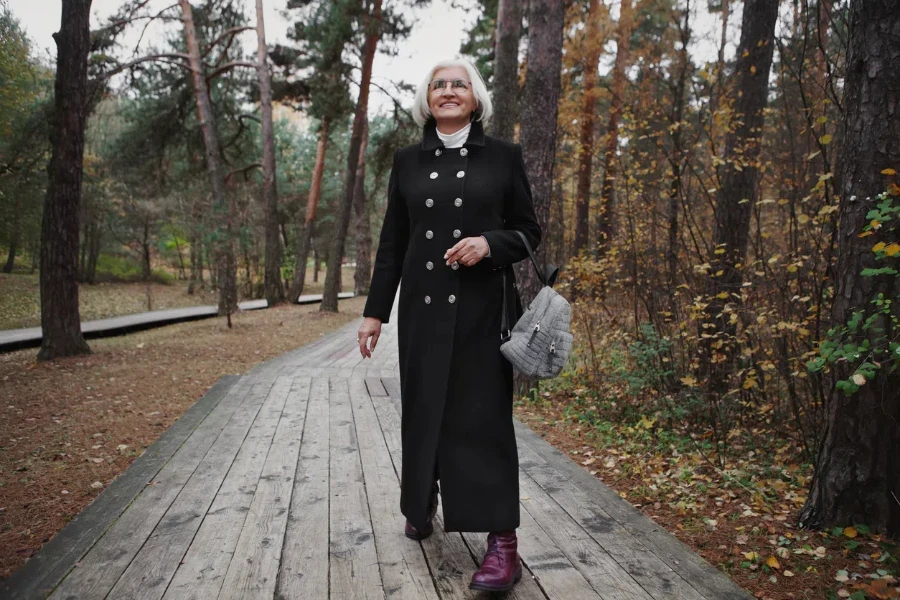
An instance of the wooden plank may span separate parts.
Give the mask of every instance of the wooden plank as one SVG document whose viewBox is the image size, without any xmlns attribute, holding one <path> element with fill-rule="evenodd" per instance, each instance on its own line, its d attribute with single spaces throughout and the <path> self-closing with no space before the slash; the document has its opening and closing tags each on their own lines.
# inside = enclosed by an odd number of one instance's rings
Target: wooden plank
<svg viewBox="0 0 900 600">
<path fill-rule="evenodd" d="M 330 431 L 329 380 L 324 377 L 314 377 L 311 382 L 310 398 L 289 511 L 281 558 L 281 566 L 276 585 L 276 597 L 282 600 L 293 600 L 327 598 L 329 593 L 328 576 L 329 566 L 328 545 L 329 507 L 329 461 Z"/>
<path fill-rule="evenodd" d="M 703 596 L 692 587 L 678 574 L 651 552 L 598 506 L 589 507 L 583 494 L 573 493 L 571 484 L 555 470 L 551 468 L 526 444 L 519 444 L 520 468 L 541 488 L 542 495 L 548 495 L 593 539 L 636 581 L 652 598 L 676 600 L 703 600 Z"/>
<path fill-rule="evenodd" d="M 109 596 L 115 598 L 132 598 L 136 600 L 158 600 L 164 593 L 204 518 L 216 493 L 222 484 L 248 434 L 256 429 L 258 434 L 270 441 L 285 401 L 289 384 L 277 381 L 266 393 L 260 393 L 261 408 L 254 396 L 249 396 L 227 428 L 212 447 L 150 536 L 119 579 Z"/>
<path fill-rule="evenodd" d="M 244 598 L 269 598 L 274 596 L 279 563 L 293 485 L 293 477 L 296 469 L 310 389 L 310 378 L 289 379 L 284 377 L 292 384 L 269 453 L 235 552 L 225 578 L 224 584 L 219 596 L 219 600 L 230 600 Z"/>
<path fill-rule="evenodd" d="M 329 590 L 332 597 L 357 599 L 384 598 L 382 582 L 378 566 L 372 527 L 368 506 L 349 396 L 348 382 L 346 378 L 332 377 L 330 381 L 330 496 L 329 532 L 330 582 Z"/>
<path fill-rule="evenodd" d="M 163 597 L 167 600 L 202 600 L 216 597 L 220 590 L 256 490 L 265 461 L 270 449 L 281 412 L 273 402 L 264 407 L 265 412 L 257 417 L 209 508 L 200 527 L 183 557 Z M 279 388 L 286 400 L 286 392 L 282 384 Z"/>
<path fill-rule="evenodd" d="M 376 552 L 386 598 L 419 599 L 438 599 L 422 549 L 419 544 L 407 539 L 403 534 L 405 519 L 399 509 L 399 480 L 379 425 L 371 399 L 366 389 L 367 380 L 355 378 L 350 380 L 350 395 L 364 478 L 376 546 Z"/>
<path fill-rule="evenodd" d="M 515 420 L 516 433 L 520 445 L 525 444 L 551 468 L 556 471 L 573 486 L 572 491 L 589 510 L 598 510 L 600 506 L 619 524 L 654 554 L 680 575 L 696 590 L 709 600 L 750 600 L 752 596 L 733 582 L 723 573 L 711 565 L 672 535 L 624 500 L 615 492 L 574 463 L 564 454 L 547 443 L 523 424 Z"/>
<path fill-rule="evenodd" d="M 526 474 L 520 471 L 520 491 L 524 499 L 522 505 L 557 546 L 600 596 L 606 600 L 651 600 L 650 595 L 602 548 Z"/>
<path fill-rule="evenodd" d="M 221 378 L 198 400 L 91 503 L 35 554 L 24 565 L 0 586 L 0 597 L 27 600 L 34 598 L 45 598 L 71 569 L 77 560 L 83 556 L 142 491 L 233 386 L 241 380 L 241 376 L 229 375 Z"/>
<path fill-rule="evenodd" d="M 245 386 L 235 387 L 200 425 L 168 463 L 82 560 L 54 591 L 50 598 L 85 597 L 89 598 L 106 596 L 137 553 L 203 460 L 222 436 L 228 444 L 236 434 L 251 421 L 272 382 L 256 382 L 249 393 L 250 398 L 260 398 L 258 403 L 251 402 L 244 396 Z"/>
</svg>

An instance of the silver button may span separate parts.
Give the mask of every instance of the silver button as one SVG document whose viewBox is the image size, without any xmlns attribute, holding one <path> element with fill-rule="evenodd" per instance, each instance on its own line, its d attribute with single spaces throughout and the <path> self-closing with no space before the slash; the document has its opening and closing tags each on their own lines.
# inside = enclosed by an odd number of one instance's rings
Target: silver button
<svg viewBox="0 0 900 600">
<path fill-rule="evenodd" d="M 432 261 L 428 261 L 426 264 L 426 268 L 429 270 L 432 270 L 433 268 L 433 263 Z"/>
<path fill-rule="evenodd" d="M 460 152 L 461 156 L 465 156 L 468 154 L 468 150 L 465 148 L 461 148 Z"/>
<path fill-rule="evenodd" d="M 451 304 L 454 303 L 455 303 L 456 299 L 455 295 L 450 295 L 448 299 L 448 300 Z"/>
<path fill-rule="evenodd" d="M 463 171 L 459 171 L 457 174 L 457 178 L 463 178 L 465 174 L 465 172 Z M 432 173 L 433 177 L 432 178 L 436 177 L 436 173 Z"/>
<path fill-rule="evenodd" d="M 440 156 L 442 152 L 440 148 L 439 148 L 435 150 L 435 154 L 436 156 Z"/>
<path fill-rule="evenodd" d="M 430 296 L 426 295 L 424 299 L 424 300 L 426 304 L 430 304 L 431 303 L 431 299 Z"/>
<path fill-rule="evenodd" d="M 461 198 L 456 198 L 454 202 L 455 206 L 460 208 L 463 202 Z"/>
<path fill-rule="evenodd" d="M 430 199 L 426 199 L 425 203 L 426 207 L 432 207 L 434 203 L 433 199 L 429 198 Z"/>
<path fill-rule="evenodd" d="M 432 179 L 436 179 L 438 177 L 438 173 L 437 172 L 433 172 L 430 174 L 430 178 Z"/>
<path fill-rule="evenodd" d="M 457 229 L 453 231 L 453 237 L 455 238 L 459 238 L 461 235 L 461 231 L 458 229 Z"/>
<path fill-rule="evenodd" d="M 451 267 L 453 270 L 457 270 L 459 268 L 459 264 L 458 261 L 454 261 L 451 265 Z"/>
<path fill-rule="evenodd" d="M 433 237 L 433 231 L 429 230 L 427 230 L 425 234 L 426 238 L 428 239 L 432 239 Z"/>
</svg>

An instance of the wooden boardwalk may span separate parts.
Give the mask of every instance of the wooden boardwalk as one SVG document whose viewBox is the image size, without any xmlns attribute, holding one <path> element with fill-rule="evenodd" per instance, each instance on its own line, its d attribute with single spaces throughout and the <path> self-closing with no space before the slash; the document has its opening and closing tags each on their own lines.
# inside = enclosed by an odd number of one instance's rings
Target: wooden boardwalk
<svg viewBox="0 0 900 600">
<path fill-rule="evenodd" d="M 309 345 L 262 364 L 243 376 L 225 378 L 192 408 L 97 499 L 0 588 L 1 598 L 104 599 L 362 599 L 366 598 L 443 599 L 491 597 L 468 590 L 468 583 L 485 549 L 485 534 L 444 533 L 439 510 L 433 536 L 419 543 L 403 536 L 404 518 L 399 511 L 400 409 L 396 328 L 391 319 L 371 359 L 362 360 L 355 339 L 360 319 Z M 525 564 L 525 577 L 508 597 L 521 599 L 692 600 L 750 600 L 748 594 L 624 500 L 517 421 L 520 467 L 521 517 L 519 549 Z"/>
<path fill-rule="evenodd" d="M 158 310 L 81 322 L 83 336 L 88 339 L 126 334 L 136 331 L 187 321 L 216 317 L 218 312 L 217 306 L 207 305 Z M 9 330 L 0 330 L 0 352 L 4 352 L 41 346 L 42 332 L 41 326 Z M 267 299 L 242 301 L 238 304 L 239 310 L 244 311 L 268 308 Z M 309 304 L 321 302 L 322 294 L 299 295 L 296 304 Z M 345 299 L 354 297 L 353 292 L 341 292 L 338 299 Z"/>
</svg>

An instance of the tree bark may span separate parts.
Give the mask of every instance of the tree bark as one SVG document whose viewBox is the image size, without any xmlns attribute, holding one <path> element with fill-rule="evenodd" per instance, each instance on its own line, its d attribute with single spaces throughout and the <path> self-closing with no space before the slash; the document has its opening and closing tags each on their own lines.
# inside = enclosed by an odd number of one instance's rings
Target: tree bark
<svg viewBox="0 0 900 600">
<path fill-rule="evenodd" d="M 715 225 L 709 259 L 710 268 L 706 284 L 707 301 L 706 316 L 700 332 L 705 341 L 702 351 L 705 356 L 701 363 L 708 369 L 711 398 L 720 398 L 727 390 L 727 380 L 731 371 L 730 364 L 735 351 L 736 316 L 734 307 L 740 303 L 743 278 L 741 273 L 749 237 L 750 218 L 758 193 L 758 165 L 764 109 L 767 105 L 768 79 L 773 56 L 774 32 L 779 0 L 746 0 L 744 4 L 741 38 L 737 53 L 734 117 L 737 123 L 727 133 L 722 183 L 715 209 Z"/>
<path fill-rule="evenodd" d="M 265 296 L 269 307 L 285 302 L 285 292 L 281 282 L 282 248 L 279 235 L 278 222 L 278 204 L 271 82 L 268 67 L 268 53 L 266 43 L 263 9 L 263 0 L 256 0 L 258 50 L 257 55 L 257 67 L 260 92 L 261 121 L 263 154 L 263 195 L 265 215 L 265 272 L 264 276 Z"/>
<path fill-rule="evenodd" d="M 356 266 L 354 280 L 354 294 L 359 295 L 367 295 L 371 277 L 371 259 L 372 243 L 365 190 L 366 159 L 365 155 L 368 141 L 368 120 L 364 125 L 355 184 L 354 199 L 353 203 L 356 222 Z"/>
<path fill-rule="evenodd" d="M 579 167 L 576 201 L 576 217 L 574 241 L 574 251 L 577 255 L 587 247 L 589 234 L 589 215 L 594 147 L 594 115 L 596 103 L 596 90 L 598 75 L 598 66 L 601 48 L 599 25 L 599 16 L 600 4 L 599 0 L 591 0 L 585 36 L 584 80 L 580 136 Z"/>
<path fill-rule="evenodd" d="M 304 288 L 308 258 L 314 233 L 314 226 L 316 213 L 321 191 L 321 186 L 330 131 L 330 119 L 326 117 L 322 121 L 320 129 L 315 162 L 307 204 L 304 222 L 299 224 L 296 239 L 296 259 L 293 282 L 289 294 L 290 302 L 296 302 Z M 316 261 L 314 276 L 314 281 L 317 281 L 318 265 Z"/>
<path fill-rule="evenodd" d="M 90 32 L 89 27 L 91 0 L 63 0 L 60 31 L 53 36 L 57 45 L 57 69 L 55 81 L 55 110 L 51 127 L 52 154 L 48 167 L 49 179 L 42 220 L 40 274 L 42 345 L 36 358 L 40 361 L 92 353 L 81 333 L 77 274 L 82 194 L 84 135 L 87 112 L 87 59 L 90 48 Z"/>
<path fill-rule="evenodd" d="M 851 1 L 849 11 L 849 37 L 844 98 L 844 131 L 837 260 L 832 321 L 839 326 L 847 323 L 853 313 L 871 314 L 871 301 L 879 296 L 895 299 L 892 308 L 893 324 L 883 314 L 873 323 L 887 339 L 897 339 L 896 321 L 900 316 L 897 302 L 900 280 L 896 275 L 860 276 L 861 270 L 891 264 L 875 260 L 874 240 L 896 241 L 897 227 L 872 237 L 859 237 L 880 194 L 898 178 L 881 174 L 882 170 L 897 169 L 900 164 L 900 62 L 900 14 L 891 0 Z M 883 362 L 878 375 L 849 397 L 834 387 L 826 403 L 826 431 L 807 502 L 800 514 L 800 523 L 806 527 L 818 528 L 863 523 L 875 530 L 893 536 L 900 536 L 900 393 L 900 372 Z M 839 361 L 832 366 L 836 381 L 853 375 L 853 362 Z M 875 342 L 872 330 L 861 334 Z M 893 207 L 898 204 L 900 196 L 892 196 Z"/>
<path fill-rule="evenodd" d="M 206 83 L 206 75 L 204 71 L 194 24 L 192 11 L 189 0 L 179 0 L 193 81 L 199 118 L 204 141 L 207 168 L 213 201 L 214 223 L 217 230 L 214 239 L 215 266 L 210 270 L 216 272 L 216 282 L 219 291 L 218 314 L 227 316 L 229 328 L 231 325 L 231 315 L 237 308 L 236 269 L 233 245 L 234 236 L 232 208 L 227 198 L 220 160 L 220 143 Z"/>
<path fill-rule="evenodd" d="M 518 97 L 519 93 L 518 78 L 519 62 L 518 58 L 523 16 L 523 0 L 499 0 L 497 20 L 493 90 L 494 122 L 491 134 L 495 137 L 512 142 L 514 138 L 518 112 Z"/>
<path fill-rule="evenodd" d="M 690 61 L 687 48 L 691 38 L 690 21 L 690 0 L 687 0 L 683 13 L 684 17 L 683 24 L 680 28 L 679 73 L 674 92 L 675 96 L 671 120 L 672 132 L 672 152 L 670 160 L 670 166 L 672 170 L 672 178 L 669 193 L 668 222 L 668 242 L 666 251 L 667 285 L 670 312 L 675 312 L 675 300 L 679 229 L 678 218 L 682 184 L 682 166 L 683 156 L 682 127 L 686 83 Z"/>
<path fill-rule="evenodd" d="M 331 247 L 325 281 L 323 299 L 320 305 L 320 312 L 338 312 L 338 296 L 341 286 L 341 266 L 350 219 L 356 175 L 362 140 L 363 127 L 367 112 L 369 88 L 375 51 L 381 35 L 382 7 L 382 0 L 374 0 L 373 11 L 367 23 L 367 34 L 363 50 L 362 73 L 359 93 L 348 152 L 348 158 L 346 171 L 337 218 L 335 222 L 335 232 Z"/>
<path fill-rule="evenodd" d="M 603 254 L 608 251 L 612 240 L 614 225 L 615 186 L 617 175 L 616 151 L 618 147 L 618 128 L 623 104 L 626 78 L 625 71 L 629 60 L 630 40 L 633 24 L 633 0 L 622 0 L 617 28 L 617 50 L 613 73 L 610 109 L 606 132 L 606 144 L 603 168 L 604 176 L 601 189 L 600 208 L 598 216 L 598 253 Z"/>
</svg>

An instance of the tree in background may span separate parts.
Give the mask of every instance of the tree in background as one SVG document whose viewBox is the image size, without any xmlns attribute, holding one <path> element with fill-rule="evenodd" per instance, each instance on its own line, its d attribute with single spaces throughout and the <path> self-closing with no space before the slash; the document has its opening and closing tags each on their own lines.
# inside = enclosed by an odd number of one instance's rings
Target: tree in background
<svg viewBox="0 0 900 600">
<path fill-rule="evenodd" d="M 539 225 L 544 232 L 549 231 L 552 180 L 556 155 L 558 106 L 561 85 L 560 81 L 565 3 L 561 0 L 531 0 L 527 19 L 529 24 L 527 66 L 523 98 L 522 122 L 528 125 L 520 130 L 520 141 L 532 191 L 534 208 Z M 524 261 L 515 266 L 523 303 L 527 304 L 538 294 L 540 283 L 529 261 Z M 546 244 L 542 244 L 535 251 L 539 266 L 546 269 Z"/>
<path fill-rule="evenodd" d="M 707 320 L 702 325 L 704 364 L 709 367 L 709 394 L 713 404 L 723 400 L 728 390 L 727 380 L 735 353 L 735 337 L 737 326 L 735 307 L 741 300 L 741 290 L 744 280 L 742 272 L 748 243 L 752 211 L 759 193 L 758 182 L 761 135 L 768 98 L 768 80 L 773 56 L 775 27 L 779 0 L 745 0 L 742 21 L 742 29 L 735 75 L 734 124 L 727 133 L 722 181 L 714 211 L 715 224 L 708 261 L 710 265 L 706 285 L 707 303 Z"/>
<path fill-rule="evenodd" d="M 87 111 L 87 60 L 90 47 L 90 0 L 63 0 L 60 31 L 54 34 L 57 47 L 57 67 L 55 87 L 55 106 L 51 134 L 52 153 L 48 169 L 49 181 L 42 220 L 40 272 L 42 342 L 37 358 L 41 361 L 91 352 L 82 335 L 78 299 L 77 266 L 82 196 L 84 134 Z"/>
<path fill-rule="evenodd" d="M 496 108 L 491 134 L 495 137 L 508 141 L 513 141 L 518 114 L 519 80 L 519 49 L 525 0 L 499 0 L 497 10 L 497 24 L 495 38 L 493 72 L 493 104 Z"/>
<path fill-rule="evenodd" d="M 263 195 L 265 215 L 265 271 L 264 280 L 266 300 L 270 307 L 285 301 L 285 295 L 281 276 L 282 250 L 278 224 L 278 198 L 276 172 L 274 130 L 272 111 L 272 93 L 269 70 L 262 0 L 256 0 L 256 28 L 258 45 L 257 64 L 260 97 L 263 161 Z"/>
<path fill-rule="evenodd" d="M 835 270 L 835 294 L 831 314 L 834 327 L 820 352 L 819 366 L 830 363 L 835 384 L 826 402 L 825 433 L 808 499 L 800 514 L 801 525 L 814 528 L 861 523 L 893 536 L 900 535 L 900 370 L 900 307 L 897 302 L 900 289 L 900 227 L 897 222 L 900 215 L 900 121 L 895 113 L 900 102 L 900 12 L 891 1 L 850 2 L 849 36 L 844 99 L 845 137 L 842 145 L 839 242 Z"/>
</svg>

